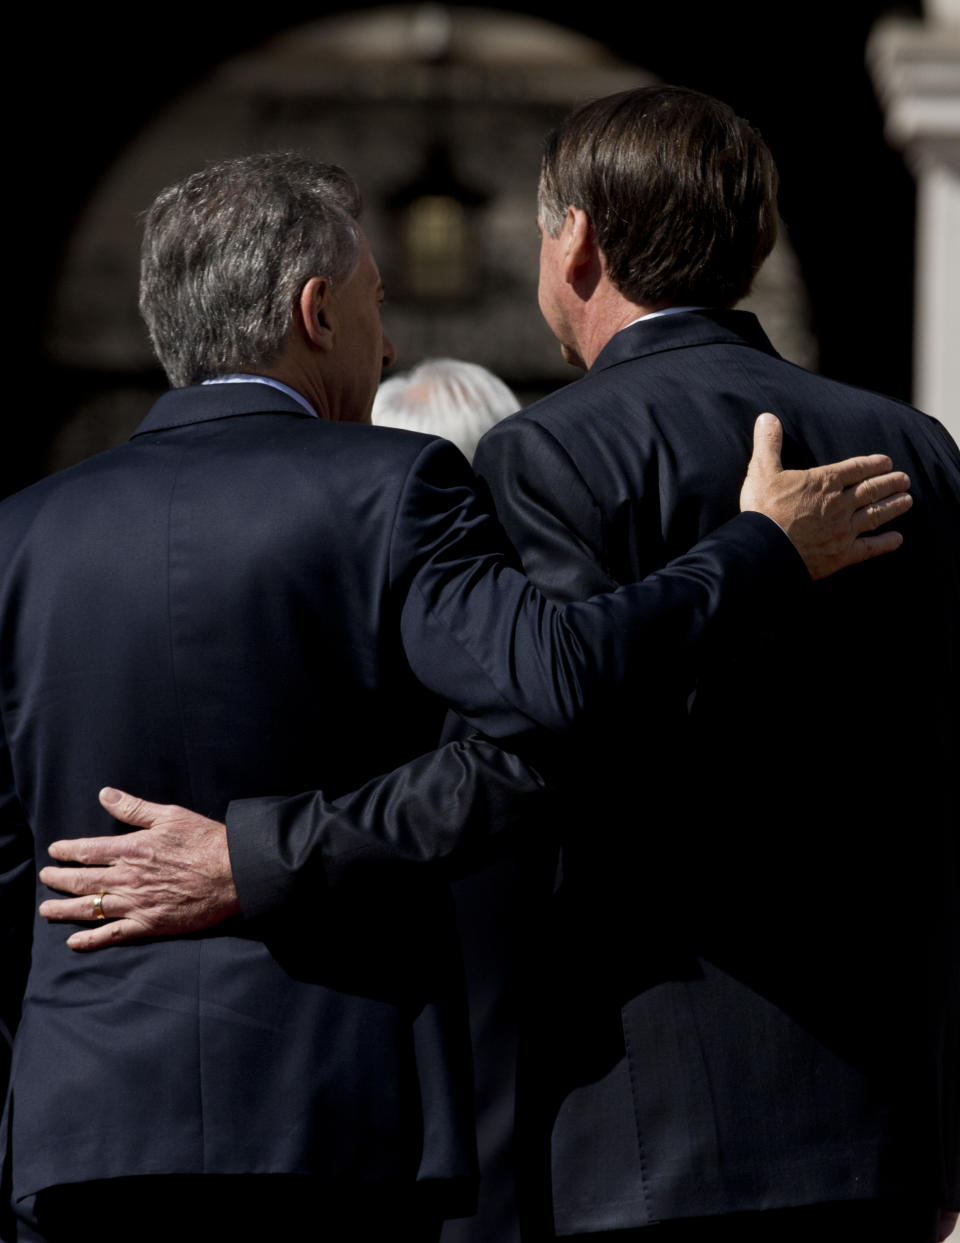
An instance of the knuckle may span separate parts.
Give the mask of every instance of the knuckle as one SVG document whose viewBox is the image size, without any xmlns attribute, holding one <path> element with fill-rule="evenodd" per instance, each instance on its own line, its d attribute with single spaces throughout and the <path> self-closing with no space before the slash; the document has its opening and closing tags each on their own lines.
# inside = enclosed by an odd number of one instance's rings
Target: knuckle
<svg viewBox="0 0 960 1243">
<path fill-rule="evenodd" d="M 152 861 L 155 853 L 153 848 L 150 834 L 140 831 L 125 837 L 124 848 L 124 855 L 139 863 L 147 863 Z"/>
<path fill-rule="evenodd" d="M 111 882 L 115 889 L 121 889 L 137 890 L 142 882 L 140 871 L 128 864 L 117 864 L 114 870 L 114 875 Z"/>
</svg>

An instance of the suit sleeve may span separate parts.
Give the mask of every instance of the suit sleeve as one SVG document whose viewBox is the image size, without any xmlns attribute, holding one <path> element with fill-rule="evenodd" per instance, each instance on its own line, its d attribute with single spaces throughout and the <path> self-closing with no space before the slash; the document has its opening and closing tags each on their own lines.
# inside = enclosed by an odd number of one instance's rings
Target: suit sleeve
<svg viewBox="0 0 960 1243">
<path fill-rule="evenodd" d="M 292 797 L 258 798 L 231 802 L 227 815 L 229 850 L 240 903 L 246 918 L 262 917 L 314 903 L 326 890 L 377 876 L 392 884 L 418 880 L 430 870 L 448 880 L 477 867 L 509 847 L 514 833 L 521 828 L 526 838 L 549 831 L 551 796 L 534 767 L 502 747 L 475 737 L 456 741 L 372 781 L 354 793 L 329 801 L 319 790 Z"/>
<path fill-rule="evenodd" d="M 670 659 L 688 660 L 718 614 L 753 610 L 785 593 L 791 597 L 809 581 L 800 558 L 779 528 L 758 514 L 741 515 L 670 566 L 639 584 L 586 602 L 560 606 L 549 601 L 512 567 L 502 531 L 477 496 L 473 477 L 460 454 L 436 440 L 428 445 L 409 477 L 396 511 L 392 558 L 393 589 L 402 601 L 401 628 L 407 658 L 419 679 L 489 737 L 529 745 L 539 728 L 562 733 L 590 719 L 603 720 L 611 696 L 642 702 L 644 679 Z M 524 833 L 541 831 L 538 813 L 548 800 L 536 768 L 489 741 L 452 742 L 343 798 L 328 801 L 321 792 L 232 802 L 227 817 L 230 852 L 241 905 L 248 916 L 263 915 L 311 898 L 364 868 L 466 868 L 494 841 L 522 825 Z"/>
<path fill-rule="evenodd" d="M 520 557 L 525 574 L 552 600 L 563 602 L 585 599 L 600 592 L 608 592 L 619 586 L 607 564 L 601 507 L 568 453 L 550 433 L 532 420 L 516 418 L 498 426 L 479 443 L 473 466 L 491 498 L 497 516 Z"/>
<path fill-rule="evenodd" d="M 3 727 L 0 721 L 0 959 L 4 963 L 0 988 L 0 1085 L 5 1083 L 9 1067 L 10 1052 L 20 1013 L 23 993 L 30 961 L 34 905 L 36 885 L 33 838 L 15 791 L 9 749 Z"/>
<path fill-rule="evenodd" d="M 501 528 L 477 496 L 474 477 L 459 453 L 435 440 L 426 446 L 398 505 L 392 551 L 394 581 L 403 599 L 401 626 L 405 652 L 415 675 L 481 732 L 493 738 L 523 736 L 538 727 L 558 733 L 602 721 L 611 704 L 629 702 L 633 712 L 643 712 L 645 685 L 668 666 L 686 669 L 714 624 L 744 622 L 806 589 L 810 581 L 800 556 L 776 524 L 756 513 L 742 513 L 644 581 L 586 600 L 559 605 L 549 600 L 508 562 Z"/>
</svg>

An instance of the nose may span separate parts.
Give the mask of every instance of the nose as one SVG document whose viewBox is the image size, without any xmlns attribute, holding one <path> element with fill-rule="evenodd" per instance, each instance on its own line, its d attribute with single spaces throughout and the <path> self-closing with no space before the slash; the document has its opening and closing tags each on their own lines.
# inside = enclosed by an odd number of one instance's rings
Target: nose
<svg viewBox="0 0 960 1243">
<path fill-rule="evenodd" d="M 385 332 L 383 333 L 382 340 L 382 370 L 388 370 L 396 361 L 396 351 L 392 342 Z"/>
</svg>

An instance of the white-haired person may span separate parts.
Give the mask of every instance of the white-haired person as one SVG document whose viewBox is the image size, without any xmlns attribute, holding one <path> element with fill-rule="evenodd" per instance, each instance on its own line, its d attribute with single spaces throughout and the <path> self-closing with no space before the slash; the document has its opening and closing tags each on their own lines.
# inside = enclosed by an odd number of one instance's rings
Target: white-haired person
<svg viewBox="0 0 960 1243">
<path fill-rule="evenodd" d="M 478 875 L 463 878 L 453 887 L 459 924 L 466 933 L 464 950 L 470 997 L 470 1020 L 475 1046 L 478 1142 L 483 1176 L 477 1217 L 446 1223 L 442 1243 L 470 1243 L 485 1233 L 502 1240 L 515 1239 L 517 1229 L 510 1150 L 514 1118 L 513 1103 L 516 1050 L 516 1018 L 501 983 L 506 969 L 504 921 L 515 917 L 518 875 L 516 861 L 507 857 Z M 496 423 L 520 407 L 515 394 L 499 377 L 480 365 L 459 360 L 442 358 L 425 360 L 411 371 L 382 380 L 374 399 L 372 423 L 441 436 L 455 444 L 471 462 L 479 441 Z"/>
<path fill-rule="evenodd" d="M 384 380 L 379 387 L 374 401 L 372 420 L 375 425 L 398 428 L 439 436 L 452 441 L 470 461 L 482 436 L 503 418 L 517 410 L 520 404 L 512 391 L 501 379 L 480 365 L 458 360 L 441 358 L 426 360 L 410 371 Z"/>
</svg>

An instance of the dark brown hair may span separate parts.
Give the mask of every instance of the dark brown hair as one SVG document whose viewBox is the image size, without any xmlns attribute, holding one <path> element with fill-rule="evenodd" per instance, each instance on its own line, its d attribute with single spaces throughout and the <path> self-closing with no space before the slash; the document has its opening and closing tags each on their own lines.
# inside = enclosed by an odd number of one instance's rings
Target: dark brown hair
<svg viewBox="0 0 960 1243">
<path fill-rule="evenodd" d="M 755 274 L 776 242 L 778 177 L 772 156 L 757 131 L 722 102 L 680 86 L 653 86 L 620 93 L 587 104 L 570 115 L 546 140 L 539 187 L 540 225 L 555 237 L 571 204 L 587 212 L 614 285 L 629 300 L 649 306 L 687 304 L 729 306 L 747 294 Z"/>
</svg>

